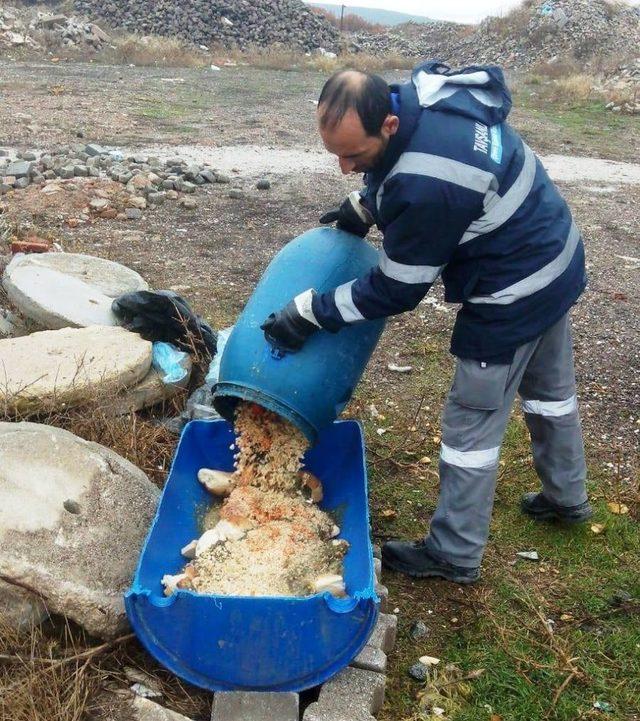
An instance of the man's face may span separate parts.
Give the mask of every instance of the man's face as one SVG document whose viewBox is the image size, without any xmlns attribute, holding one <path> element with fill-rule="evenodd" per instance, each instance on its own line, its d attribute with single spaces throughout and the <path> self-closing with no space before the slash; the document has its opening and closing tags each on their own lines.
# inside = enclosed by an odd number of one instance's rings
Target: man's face
<svg viewBox="0 0 640 721">
<path fill-rule="evenodd" d="M 379 135 L 371 136 L 367 134 L 356 111 L 350 108 L 336 127 L 325 127 L 319 126 L 319 131 L 326 149 L 331 153 L 337 156 L 340 167 L 343 174 L 369 172 L 381 158 L 388 144 L 390 137 L 397 132 L 399 121 L 397 116 L 389 115 L 384 122 Z"/>
</svg>

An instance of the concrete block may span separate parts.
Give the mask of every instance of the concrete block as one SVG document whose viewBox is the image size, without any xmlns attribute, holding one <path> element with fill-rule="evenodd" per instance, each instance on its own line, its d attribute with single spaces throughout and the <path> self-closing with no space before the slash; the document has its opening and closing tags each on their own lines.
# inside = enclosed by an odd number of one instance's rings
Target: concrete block
<svg viewBox="0 0 640 721">
<path fill-rule="evenodd" d="M 374 567 L 374 572 L 377 580 L 379 583 L 381 579 L 382 567 L 381 559 L 377 558 L 374 557 L 373 561 Z"/>
<path fill-rule="evenodd" d="M 361 718 L 365 714 L 374 714 L 378 712 L 384 703 L 385 684 L 386 680 L 384 674 L 366 670 L 349 667 L 343 670 L 324 684 L 321 689 L 318 701 L 319 706 L 324 709 L 337 709 L 345 713 L 345 717 L 351 721 Z"/>
<path fill-rule="evenodd" d="M 385 652 L 378 648 L 367 645 L 358 655 L 351 664 L 354 668 L 358 668 L 385 674 L 387 665 L 387 656 Z"/>
<path fill-rule="evenodd" d="M 299 695 L 295 693 L 244 692 L 219 692 L 214 695 L 214 700 L 211 721 L 298 721 L 299 715 Z"/>
<path fill-rule="evenodd" d="M 395 645 L 397 634 L 397 615 L 380 613 L 377 623 L 368 641 L 368 646 L 381 649 L 386 654 L 390 654 Z"/>
<path fill-rule="evenodd" d="M 306 709 L 303 717 L 303 721 L 375 721 L 375 717 L 367 712 L 363 712 L 356 716 L 352 715 L 352 711 L 329 708 L 322 707 L 319 703 L 312 703 Z"/>
<path fill-rule="evenodd" d="M 388 610 L 389 604 L 389 595 L 388 588 L 380 583 L 376 583 L 375 591 L 378 596 L 380 600 L 380 611 L 385 614 Z"/>
</svg>

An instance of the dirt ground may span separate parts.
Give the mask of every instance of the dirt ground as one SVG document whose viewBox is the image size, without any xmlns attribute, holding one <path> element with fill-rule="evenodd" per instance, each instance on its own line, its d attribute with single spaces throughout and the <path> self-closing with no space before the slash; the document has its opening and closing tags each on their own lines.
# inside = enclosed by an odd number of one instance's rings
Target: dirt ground
<svg viewBox="0 0 640 721">
<path fill-rule="evenodd" d="M 314 126 L 314 102 L 324 79 L 320 74 L 231 68 L 220 71 L 184 69 L 109 67 L 86 64 L 0 64 L 0 147 L 49 149 L 82 141 L 136 148 L 183 145 L 220 147 L 249 144 L 317 153 L 321 148 Z M 153 287 L 178 290 L 216 329 L 233 323 L 273 255 L 291 238 L 317 225 L 318 215 L 360 184 L 357 178 L 345 178 L 337 172 L 298 172 L 295 167 L 285 174 L 269 173 L 271 190 L 257 191 L 254 178 L 239 171 L 233 185 L 245 189 L 242 199 L 231 199 L 224 184 L 198 189 L 196 212 L 169 203 L 148 211 L 140 221 L 97 220 L 71 229 L 69 223 L 86 201 L 82 191 L 52 196 L 45 204 L 37 187 L 0 200 L 11 221 L 57 238 L 65 250 L 93 254 L 124 263 L 141 273 Z M 612 185 L 582 182 L 560 184 L 584 235 L 591 284 L 573 312 L 577 377 L 589 464 L 599 497 L 607 497 L 612 488 L 638 515 L 638 474 L 640 463 L 640 184 Z M 438 419 L 453 366 L 447 347 L 456 307 L 442 305 L 441 287 L 436 287 L 415 313 L 391 320 L 347 414 L 365 420 L 372 473 L 372 503 L 374 534 L 378 540 L 405 533 L 422 534 L 438 493 L 432 469 L 437 467 Z M 391 579 L 391 607 L 399 606 L 404 629 L 420 603 L 447 618 L 465 615 L 464 606 L 478 599 L 462 600 L 458 591 L 433 583 L 425 597 L 417 584 Z M 513 120 L 537 152 L 564 153 L 578 142 L 570 128 L 564 137 L 540 114 L 518 109 Z M 405 656 L 390 659 L 390 698 L 382 717 L 387 721 L 409 718 L 413 698 L 407 689 Z M 599 144 L 596 156 L 639 163 L 638 136 L 626 125 L 618 137 Z M 412 489 L 414 504 L 395 497 L 417 457 L 426 455 L 434 460 Z M 507 564 L 497 536 L 489 556 L 491 564 Z M 388 363 L 413 365 L 412 373 L 403 375 L 388 370 Z M 525 451 L 519 463 L 531 464 Z"/>
</svg>

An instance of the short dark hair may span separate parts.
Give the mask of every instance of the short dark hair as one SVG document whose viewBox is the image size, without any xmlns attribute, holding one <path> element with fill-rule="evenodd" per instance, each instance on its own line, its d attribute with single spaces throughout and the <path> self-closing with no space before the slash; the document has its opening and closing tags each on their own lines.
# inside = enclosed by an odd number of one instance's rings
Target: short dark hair
<svg viewBox="0 0 640 721">
<path fill-rule="evenodd" d="M 320 119 L 321 127 L 335 128 L 350 109 L 355 110 L 368 136 L 379 136 L 384 121 L 392 110 L 389 85 L 381 76 L 350 70 L 342 70 L 331 76 L 322 89 L 318 102 L 321 114 Z"/>
</svg>

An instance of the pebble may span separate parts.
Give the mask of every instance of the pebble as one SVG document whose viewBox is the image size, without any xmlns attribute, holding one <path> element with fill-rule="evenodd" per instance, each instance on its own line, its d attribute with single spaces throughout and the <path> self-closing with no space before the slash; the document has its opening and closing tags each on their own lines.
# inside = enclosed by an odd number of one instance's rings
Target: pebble
<svg viewBox="0 0 640 721">
<path fill-rule="evenodd" d="M 224 174 L 220 173 L 216 173 L 215 176 L 215 182 L 221 184 L 227 184 L 231 183 L 231 178 L 228 176 Z"/>
<path fill-rule="evenodd" d="M 232 199 L 242 199 L 244 196 L 244 192 L 240 189 L 234 188 L 229 191 L 228 197 Z"/>
<path fill-rule="evenodd" d="M 158 205 L 164 203 L 166 196 L 166 192 L 151 192 L 147 195 L 147 199 L 150 204 L 154 204 Z"/>
<path fill-rule="evenodd" d="M 265 178 L 263 178 L 258 181 L 256 185 L 256 188 L 260 190 L 267 190 L 271 188 L 271 183 L 269 179 Z"/>
<path fill-rule="evenodd" d="M 188 210 L 193 210 L 197 208 L 197 202 L 194 198 L 188 197 L 184 197 L 179 200 L 179 205 Z"/>
<path fill-rule="evenodd" d="M 34 152 L 30 151 L 22 151 L 17 154 L 17 157 L 23 160 L 28 161 L 35 161 L 37 156 Z"/>
<path fill-rule="evenodd" d="M 125 212 L 127 220 L 138 220 L 142 218 L 142 211 L 138 208 L 129 207 L 131 208 L 126 208 Z"/>
</svg>

